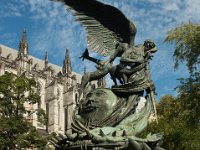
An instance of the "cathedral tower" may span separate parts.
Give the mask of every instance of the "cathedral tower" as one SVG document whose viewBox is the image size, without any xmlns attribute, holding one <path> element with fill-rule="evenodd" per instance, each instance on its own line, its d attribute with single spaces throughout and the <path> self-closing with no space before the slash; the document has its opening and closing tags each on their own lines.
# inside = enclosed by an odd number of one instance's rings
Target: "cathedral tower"
<svg viewBox="0 0 200 150">
<path fill-rule="evenodd" d="M 71 61 L 70 60 L 69 51 L 70 50 L 66 49 L 65 60 L 64 58 L 63 64 L 62 73 L 65 74 L 71 74 L 72 72 Z"/>
<path fill-rule="evenodd" d="M 45 54 L 45 70 L 48 66 L 48 51 L 46 51 Z"/>
<path fill-rule="evenodd" d="M 26 30 L 24 29 L 22 36 L 22 38 L 19 44 L 19 47 L 18 56 L 16 60 L 17 66 L 17 70 L 19 76 L 21 74 L 28 70 L 28 62 L 27 64 L 28 60 L 28 52 L 29 54 L 28 49 L 28 44 L 26 36 Z"/>
<path fill-rule="evenodd" d="M 22 39 L 19 44 L 19 50 L 18 57 L 28 57 L 28 45 L 26 35 L 26 30 L 24 29 L 22 37 Z"/>
</svg>

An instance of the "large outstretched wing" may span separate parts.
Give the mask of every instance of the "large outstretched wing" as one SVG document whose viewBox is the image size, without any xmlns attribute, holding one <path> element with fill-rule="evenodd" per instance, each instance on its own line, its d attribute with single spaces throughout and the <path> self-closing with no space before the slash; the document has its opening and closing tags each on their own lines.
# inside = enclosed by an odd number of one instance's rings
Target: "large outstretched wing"
<svg viewBox="0 0 200 150">
<path fill-rule="evenodd" d="M 104 56 L 108 56 L 115 52 L 116 45 L 117 43 L 121 43 L 121 42 L 130 44 L 130 45 L 134 44 L 134 40 L 136 32 L 136 28 L 134 24 L 126 18 L 124 14 L 116 8 L 112 6 L 104 4 L 95 0 L 54 0 L 56 1 L 60 1 L 66 4 L 72 12 L 76 19 L 78 21 L 85 27 L 87 34 L 87 39 L 88 47 L 89 49 L 98 53 Z"/>
</svg>

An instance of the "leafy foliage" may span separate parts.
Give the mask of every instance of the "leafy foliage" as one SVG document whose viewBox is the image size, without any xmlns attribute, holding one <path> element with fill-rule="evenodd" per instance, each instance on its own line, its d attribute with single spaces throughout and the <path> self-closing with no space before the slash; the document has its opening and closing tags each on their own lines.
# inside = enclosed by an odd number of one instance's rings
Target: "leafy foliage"
<svg viewBox="0 0 200 150">
<path fill-rule="evenodd" d="M 173 149 L 180 150 L 195 150 L 200 149 L 200 142 L 199 144 L 200 138 L 200 128 L 198 125 L 196 128 L 189 126 L 188 125 L 186 118 L 185 120 L 184 108 L 182 108 L 180 101 L 180 99 L 172 97 L 171 95 L 166 95 L 161 98 L 161 99 L 159 103 L 157 104 L 158 120 L 159 123 L 151 122 L 145 132 L 142 133 L 143 137 L 144 136 L 150 132 L 155 133 L 163 133 L 164 137 L 162 147 L 168 150 L 175 150 Z"/>
<path fill-rule="evenodd" d="M 0 149 L 5 149 L 3 150 L 12 149 L 18 149 L 35 148 L 39 148 L 44 149 L 46 144 L 47 144 L 47 137 L 43 136 L 40 135 L 36 129 L 32 125 L 29 121 L 25 119 L 25 116 L 28 115 L 29 111 L 25 108 L 25 104 L 34 104 L 39 102 L 40 98 L 40 97 L 37 93 L 37 83 L 32 79 L 25 78 L 23 77 L 19 77 L 13 74 L 9 73 L 4 75 L 0 76 L 0 128 Z"/>
<path fill-rule="evenodd" d="M 178 90 L 178 94 L 177 99 L 169 95 L 165 95 L 158 103 L 157 110 L 159 118 L 158 119 L 159 124 L 153 123 L 150 124 L 144 134 L 151 132 L 163 132 L 164 136 L 163 147 L 169 150 L 195 150 L 200 149 L 200 102 L 200 48 L 200 25 L 196 24 L 188 23 L 190 24 L 184 24 L 168 32 L 165 42 L 169 43 L 173 43 L 175 46 L 174 54 L 175 62 L 175 68 L 178 69 L 179 64 L 182 62 L 186 62 L 187 68 L 189 72 L 189 77 L 180 79 L 180 85 L 176 89 Z"/>
<path fill-rule="evenodd" d="M 199 125 L 200 121 L 200 98 L 199 100 L 200 94 L 200 41 L 200 25 L 196 24 L 188 23 L 190 24 L 185 24 L 178 27 L 168 32 L 168 34 L 165 40 L 165 42 L 170 43 L 175 43 L 175 47 L 174 56 L 176 61 L 175 66 L 177 69 L 179 62 L 184 61 L 185 61 L 190 74 L 188 78 L 183 79 L 185 78 L 180 79 L 180 84 L 177 88 L 179 94 L 178 96 L 182 106 L 184 115 L 186 120 L 187 120 L 188 125 L 194 126 Z"/>
<path fill-rule="evenodd" d="M 186 61 L 187 65 L 188 68 L 191 73 L 195 71 L 195 70 L 199 70 L 200 58 L 200 25 L 196 24 L 188 23 L 190 24 L 184 24 L 168 32 L 167 36 L 165 40 L 166 43 L 174 43 L 175 45 L 174 57 L 176 61 L 175 64 L 175 68 L 177 68 L 179 64 L 179 62 Z"/>
</svg>

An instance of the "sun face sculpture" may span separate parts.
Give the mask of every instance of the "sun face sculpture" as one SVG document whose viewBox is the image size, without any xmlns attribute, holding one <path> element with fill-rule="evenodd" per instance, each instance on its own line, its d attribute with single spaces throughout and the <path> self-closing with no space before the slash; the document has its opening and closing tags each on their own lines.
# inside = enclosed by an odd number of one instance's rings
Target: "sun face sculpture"
<svg viewBox="0 0 200 150">
<path fill-rule="evenodd" d="M 82 124 L 79 128 L 83 127 L 89 129 L 91 129 L 95 127 L 100 127 L 102 121 L 107 118 L 113 113 L 116 108 L 117 102 L 118 104 L 118 99 L 116 95 L 109 89 L 104 88 L 100 88 L 92 91 L 87 94 L 86 97 L 81 100 L 80 103 L 75 109 L 73 119 L 74 117 L 74 124 L 75 128 L 74 128 L 76 131 L 76 127 L 81 124 Z M 79 129 L 79 133 L 81 130 L 82 129 Z"/>
<path fill-rule="evenodd" d="M 116 107 L 117 102 L 117 98 L 116 96 L 111 90 L 107 89 L 95 89 L 95 90 L 88 93 L 82 103 L 81 102 L 79 108 L 78 112 L 80 116 L 86 120 L 87 118 L 87 121 L 96 122 L 105 118 L 113 112 L 115 105 Z"/>
</svg>

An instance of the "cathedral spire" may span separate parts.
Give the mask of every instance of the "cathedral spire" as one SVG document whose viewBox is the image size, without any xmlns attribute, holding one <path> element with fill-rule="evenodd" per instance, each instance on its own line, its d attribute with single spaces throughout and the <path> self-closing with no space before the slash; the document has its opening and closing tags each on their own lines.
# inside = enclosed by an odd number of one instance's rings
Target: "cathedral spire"
<svg viewBox="0 0 200 150">
<path fill-rule="evenodd" d="M 2 57 L 1 59 L 2 52 L 2 49 L 0 45 L 0 64 L 1 66 L 1 61 Z"/>
<path fill-rule="evenodd" d="M 2 49 L 0 45 L 0 57 L 2 53 Z"/>
<path fill-rule="evenodd" d="M 22 38 L 22 42 L 26 43 L 25 42 L 27 43 L 26 34 L 26 29 L 24 29 L 23 32 Z"/>
<path fill-rule="evenodd" d="M 106 86 L 106 82 L 105 77 L 98 79 L 97 84 L 99 88 L 102 87 L 100 88 L 105 88 Z"/>
<path fill-rule="evenodd" d="M 46 51 L 45 54 L 45 70 L 48 66 L 48 51 Z"/>
<path fill-rule="evenodd" d="M 62 67 L 63 74 L 69 73 L 70 75 L 72 71 L 72 70 L 70 58 L 69 54 L 69 50 L 67 49 L 66 48 L 66 53 L 65 58 L 63 62 L 63 69 Z"/>
<path fill-rule="evenodd" d="M 26 35 L 26 31 L 24 28 L 22 38 L 19 44 L 19 55 L 22 56 L 28 57 L 28 45 Z"/>
<path fill-rule="evenodd" d="M 84 73 L 86 73 L 86 67 L 84 65 Z"/>
</svg>

